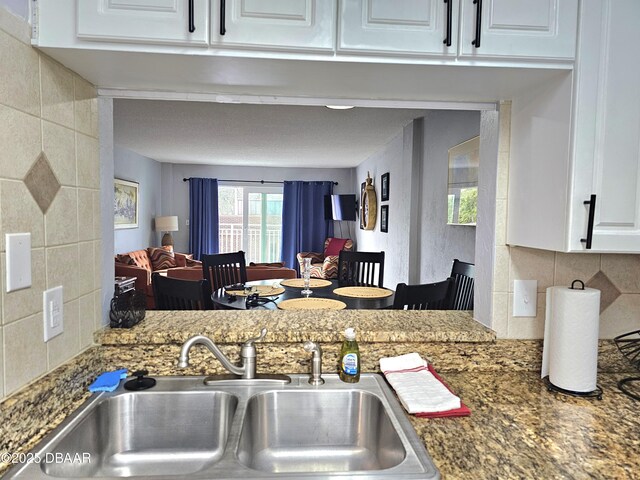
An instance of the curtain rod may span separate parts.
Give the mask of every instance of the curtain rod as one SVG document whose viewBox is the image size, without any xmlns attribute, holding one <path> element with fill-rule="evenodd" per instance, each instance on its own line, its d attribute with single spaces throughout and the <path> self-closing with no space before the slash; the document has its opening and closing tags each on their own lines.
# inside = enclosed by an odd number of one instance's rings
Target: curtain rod
<svg viewBox="0 0 640 480">
<path fill-rule="evenodd" d="M 254 180 L 229 180 L 217 179 L 220 180 L 218 181 L 232 183 L 230 182 L 241 183 L 250 183 L 271 184 L 284 184 L 284 181 L 276 181 Z M 191 178 L 183 178 L 183 182 L 187 182 Z M 333 185 L 338 185 L 338 182 L 333 182 Z"/>
</svg>

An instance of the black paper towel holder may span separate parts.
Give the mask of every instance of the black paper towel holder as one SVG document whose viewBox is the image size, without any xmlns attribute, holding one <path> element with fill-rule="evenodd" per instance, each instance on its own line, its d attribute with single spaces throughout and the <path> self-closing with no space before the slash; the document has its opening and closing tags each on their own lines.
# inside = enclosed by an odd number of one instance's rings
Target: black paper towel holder
<svg viewBox="0 0 640 480">
<path fill-rule="evenodd" d="M 596 389 L 588 392 L 579 392 L 571 390 L 564 389 L 555 385 L 550 381 L 548 375 L 543 378 L 543 379 L 548 391 L 554 391 L 566 395 L 579 397 L 586 398 L 597 398 L 598 400 L 602 400 L 603 392 L 602 388 L 596 384 Z M 582 280 L 576 279 L 570 285 L 569 289 L 576 290 L 585 290 L 585 284 Z M 574 287 L 576 283 L 580 284 L 579 288 Z"/>
<path fill-rule="evenodd" d="M 552 391 L 566 395 L 585 398 L 597 398 L 598 400 L 602 400 L 603 392 L 602 388 L 596 385 L 596 389 L 592 391 L 586 392 L 580 392 L 564 389 L 553 384 L 549 381 L 549 376 L 544 376 L 543 381 L 547 389 L 550 393 Z"/>
</svg>

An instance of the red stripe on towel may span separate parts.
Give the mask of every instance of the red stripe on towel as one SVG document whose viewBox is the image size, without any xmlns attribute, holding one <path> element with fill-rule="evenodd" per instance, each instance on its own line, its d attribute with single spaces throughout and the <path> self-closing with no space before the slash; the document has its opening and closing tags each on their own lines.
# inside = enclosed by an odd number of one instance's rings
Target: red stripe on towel
<svg viewBox="0 0 640 480">
<path fill-rule="evenodd" d="M 423 366 L 420 366 L 409 369 L 383 371 L 384 375 L 386 375 L 394 373 L 399 373 L 416 372 L 424 370 L 428 370 L 427 367 Z"/>
<path fill-rule="evenodd" d="M 461 407 L 456 409 L 438 412 L 429 412 L 417 413 L 413 415 L 423 418 L 437 418 L 448 417 L 471 416 L 471 410 L 461 401 Z M 451 393 L 455 394 L 451 389 L 442 379 L 436 372 L 430 363 L 427 368 L 432 373 L 434 377 L 444 385 Z"/>
</svg>

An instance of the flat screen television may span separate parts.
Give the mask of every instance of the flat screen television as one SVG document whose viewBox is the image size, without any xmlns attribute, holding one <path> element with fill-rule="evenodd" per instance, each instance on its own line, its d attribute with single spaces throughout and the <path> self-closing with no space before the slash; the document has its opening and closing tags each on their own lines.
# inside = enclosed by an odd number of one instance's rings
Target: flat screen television
<svg viewBox="0 0 640 480">
<path fill-rule="evenodd" d="M 356 212 L 357 208 L 356 201 L 356 194 L 344 194 L 340 195 L 325 195 L 325 220 L 354 221 L 356 220 Z"/>
</svg>

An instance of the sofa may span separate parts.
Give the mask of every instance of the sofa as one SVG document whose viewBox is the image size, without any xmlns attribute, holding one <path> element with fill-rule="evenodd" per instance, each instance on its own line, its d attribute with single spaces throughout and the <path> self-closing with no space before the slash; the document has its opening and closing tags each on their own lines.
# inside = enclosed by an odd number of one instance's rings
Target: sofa
<svg viewBox="0 0 640 480">
<path fill-rule="evenodd" d="M 168 271 L 186 269 L 197 269 L 202 270 L 201 262 L 192 259 L 192 255 L 174 252 L 170 248 L 158 247 L 159 248 L 151 247 L 148 248 L 115 255 L 115 276 L 135 277 L 135 289 L 145 293 L 147 309 L 151 309 L 155 308 L 155 304 L 151 277 L 152 273 L 168 274 Z"/>
<path fill-rule="evenodd" d="M 247 281 L 253 281 L 275 279 L 282 279 L 297 278 L 297 272 L 293 269 L 284 267 L 284 263 L 276 262 L 278 263 L 259 264 L 251 263 L 246 267 L 247 277 Z M 170 269 L 166 272 L 168 277 L 190 280 L 200 280 L 204 278 L 203 275 L 202 266 L 198 267 Z"/>
</svg>

